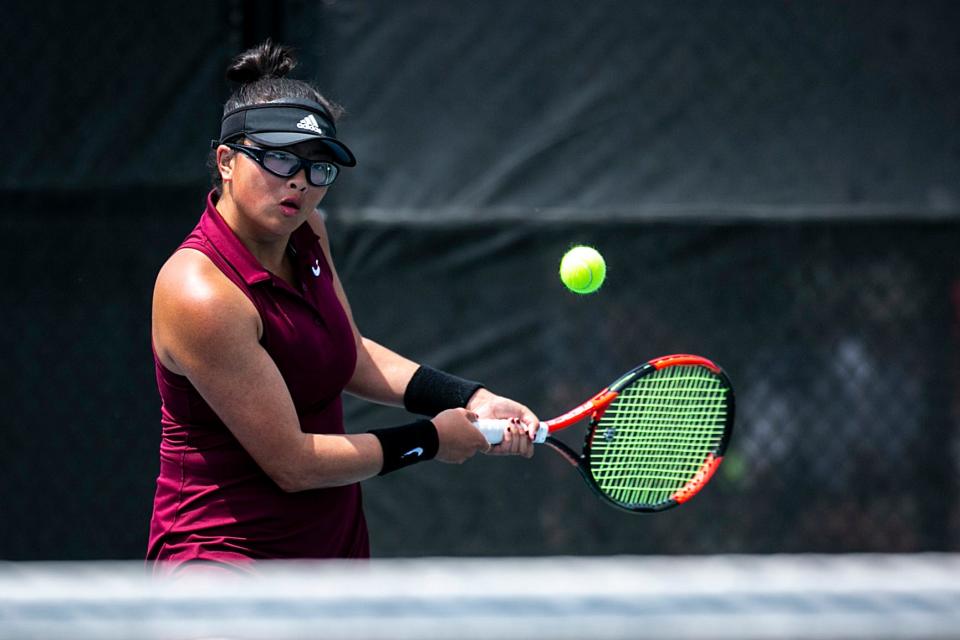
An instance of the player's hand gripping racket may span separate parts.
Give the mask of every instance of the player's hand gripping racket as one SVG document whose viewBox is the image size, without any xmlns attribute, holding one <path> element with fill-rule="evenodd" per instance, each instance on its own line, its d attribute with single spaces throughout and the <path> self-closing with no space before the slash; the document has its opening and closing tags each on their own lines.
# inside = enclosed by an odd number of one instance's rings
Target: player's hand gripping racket
<svg viewBox="0 0 960 640">
<path fill-rule="evenodd" d="M 731 435 L 734 422 L 734 393 L 729 380 L 720 367 L 702 356 L 679 354 L 655 359 L 628 372 L 589 400 L 561 416 L 541 423 L 535 441 L 548 444 L 574 465 L 599 495 L 618 507 L 635 512 L 657 512 L 684 503 L 698 493 L 712 477 L 722 459 Z M 591 417 L 582 453 L 578 454 L 550 435 L 574 424 L 587 417 Z M 479 420 L 477 425 L 491 444 L 501 442 L 508 420 Z"/>
</svg>

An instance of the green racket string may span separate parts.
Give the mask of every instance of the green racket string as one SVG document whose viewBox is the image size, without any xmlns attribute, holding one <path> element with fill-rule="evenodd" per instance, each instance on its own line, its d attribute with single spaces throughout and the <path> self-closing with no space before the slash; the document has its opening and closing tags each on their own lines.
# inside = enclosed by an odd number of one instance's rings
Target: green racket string
<svg viewBox="0 0 960 640">
<path fill-rule="evenodd" d="M 667 367 L 643 376 L 623 389 L 607 409 L 597 426 L 590 450 L 590 470 L 600 490 L 616 502 L 630 506 L 656 506 L 664 503 L 689 482 L 702 467 L 707 455 L 717 449 L 723 437 L 727 418 L 727 389 L 720 378 L 704 367 L 693 364 Z"/>
</svg>

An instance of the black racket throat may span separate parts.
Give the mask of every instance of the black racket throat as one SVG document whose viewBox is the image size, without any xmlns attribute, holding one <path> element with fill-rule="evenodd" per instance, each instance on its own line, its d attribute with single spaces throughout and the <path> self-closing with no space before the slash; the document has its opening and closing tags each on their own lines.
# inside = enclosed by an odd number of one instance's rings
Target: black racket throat
<svg viewBox="0 0 960 640">
<path fill-rule="evenodd" d="M 565 443 L 553 436 L 548 436 L 544 442 L 560 454 L 572 465 L 581 468 L 585 458 L 582 453 L 578 453 Z"/>
</svg>

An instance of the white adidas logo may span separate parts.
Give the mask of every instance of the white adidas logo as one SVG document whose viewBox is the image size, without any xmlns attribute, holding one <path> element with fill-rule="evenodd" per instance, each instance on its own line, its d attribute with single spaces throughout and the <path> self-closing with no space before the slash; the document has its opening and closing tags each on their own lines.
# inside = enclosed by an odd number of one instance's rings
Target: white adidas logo
<svg viewBox="0 0 960 640">
<path fill-rule="evenodd" d="M 320 127 L 315 117 L 311 114 L 300 120 L 297 125 L 298 128 L 310 130 L 320 135 L 324 135 L 323 131 Z"/>
</svg>

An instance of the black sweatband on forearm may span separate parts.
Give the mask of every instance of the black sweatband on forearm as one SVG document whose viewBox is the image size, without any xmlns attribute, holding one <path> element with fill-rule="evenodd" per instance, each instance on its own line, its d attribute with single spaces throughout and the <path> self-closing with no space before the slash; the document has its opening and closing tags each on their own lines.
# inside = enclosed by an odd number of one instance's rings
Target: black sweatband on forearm
<svg viewBox="0 0 960 640">
<path fill-rule="evenodd" d="M 406 388 L 403 399 L 404 405 L 409 412 L 429 416 L 433 416 L 447 409 L 464 407 L 475 392 L 484 386 L 478 382 L 467 380 L 444 372 L 422 364 L 413 375 Z"/>
<path fill-rule="evenodd" d="M 383 475 L 404 467 L 420 462 L 433 459 L 437 454 L 439 446 L 439 438 L 435 425 L 429 420 L 419 420 L 410 424 L 394 427 L 369 430 L 368 432 L 376 436 L 380 442 L 383 453 L 383 466 L 378 475 Z"/>
</svg>

